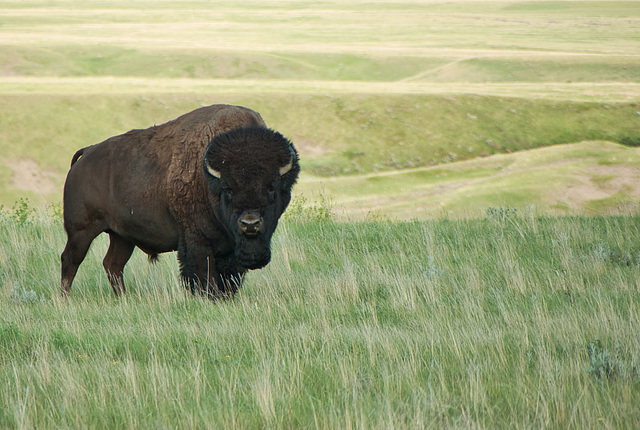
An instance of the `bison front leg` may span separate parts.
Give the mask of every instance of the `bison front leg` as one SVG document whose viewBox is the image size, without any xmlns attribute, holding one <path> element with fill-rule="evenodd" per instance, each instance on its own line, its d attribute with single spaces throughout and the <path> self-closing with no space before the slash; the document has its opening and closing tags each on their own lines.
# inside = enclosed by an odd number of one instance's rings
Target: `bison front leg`
<svg viewBox="0 0 640 430">
<path fill-rule="evenodd" d="M 219 290 L 227 297 L 233 297 L 238 290 L 242 285 L 246 271 L 237 265 L 235 258 L 229 256 L 226 258 L 220 258 L 217 263 L 218 269 L 220 274 L 215 280 Z"/>
<path fill-rule="evenodd" d="M 231 274 L 224 274 L 220 275 L 219 288 L 225 296 L 230 298 L 233 297 L 238 290 L 242 285 L 244 278 L 244 273 L 233 273 Z"/>
<path fill-rule="evenodd" d="M 125 292 L 125 288 L 123 278 L 123 271 L 124 267 L 130 258 L 135 247 L 133 244 L 115 233 L 109 233 L 110 239 L 110 245 L 103 261 L 103 266 L 107 274 L 110 283 L 116 295 L 119 295 Z"/>
<path fill-rule="evenodd" d="M 180 263 L 181 277 L 185 287 L 193 294 L 198 294 L 213 299 L 227 298 L 233 296 L 241 284 L 243 277 L 243 273 L 221 273 L 217 263 L 208 250 L 202 249 L 198 252 L 194 252 L 194 247 L 179 246 L 178 255 L 178 259 Z"/>
<path fill-rule="evenodd" d="M 193 265 L 189 264 L 185 265 L 181 259 L 181 272 L 182 280 L 186 288 L 193 294 L 201 295 L 213 300 L 225 297 L 225 291 L 223 277 L 219 274 L 214 261 L 208 256 L 205 261 L 199 262 Z"/>
<path fill-rule="evenodd" d="M 183 285 L 194 295 L 197 293 L 202 294 L 206 291 L 206 286 L 209 275 L 212 268 L 211 263 L 213 261 L 206 250 L 192 244 L 188 246 L 185 241 L 181 241 L 178 248 L 178 258 L 180 265 L 180 271 Z"/>
</svg>

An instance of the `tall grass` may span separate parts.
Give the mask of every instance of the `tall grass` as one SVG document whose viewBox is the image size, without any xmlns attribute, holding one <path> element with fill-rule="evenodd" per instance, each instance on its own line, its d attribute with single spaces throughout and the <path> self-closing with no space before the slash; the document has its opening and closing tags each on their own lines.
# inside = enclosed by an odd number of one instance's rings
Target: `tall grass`
<svg viewBox="0 0 640 430">
<path fill-rule="evenodd" d="M 100 266 L 106 243 L 97 243 L 82 267 L 69 299 L 58 295 L 58 256 L 65 243 L 60 217 L 32 213 L 20 218 L 5 210 L 0 223 L 0 285 L 0 428 L 118 428 L 212 428 L 309 427 L 322 428 L 557 427 L 587 428 L 599 425 L 628 429 L 640 421 L 640 217 L 540 218 L 526 211 L 497 208 L 488 210 L 485 219 L 393 223 L 381 222 L 338 224 L 322 213 L 284 219 L 273 242 L 274 259 L 266 269 L 250 273 L 244 287 L 233 300 L 216 303 L 190 296 L 178 286 L 176 258 L 165 254 L 157 266 L 150 266 L 139 253 L 127 267 L 128 295 L 115 299 Z"/>
<path fill-rule="evenodd" d="M 153 267 L 137 252 L 125 271 L 128 295 L 114 298 L 101 265 L 107 241 L 97 239 L 66 299 L 59 297 L 59 256 L 66 242 L 58 209 L 35 213 L 24 200 L 0 213 L 0 428 L 415 428 L 476 427 L 631 428 L 640 421 L 640 220 L 639 216 L 541 218 L 530 212 L 496 207 L 482 218 L 404 222 L 334 223 L 328 202 L 308 206 L 298 199 L 280 226 L 273 244 L 273 261 L 266 269 L 248 274 L 245 286 L 233 300 L 215 303 L 189 295 L 179 285 L 175 255 L 164 255 Z M 269 125 L 290 136 L 300 149 L 306 172 L 323 177 L 368 173 L 437 164 L 559 143 L 598 139 L 638 146 L 637 8 L 633 2 L 440 2 L 409 0 L 399 3 L 331 0 L 309 6 L 301 2 L 232 3 L 153 1 L 153 8 L 119 0 L 73 4 L 56 0 L 43 4 L 6 3 L 1 32 L 0 183 L 9 184 L 13 177 L 12 161 L 29 158 L 62 181 L 73 151 L 118 133 L 170 120 L 205 103 L 238 103 L 260 111 Z M 0 201 L 12 202 L 25 192 L 0 184 Z M 409 172 L 418 183 L 450 170 Z M 359 187 L 375 188 L 394 193 L 384 178 Z M 593 212 L 612 203 L 593 202 Z M 603 183 L 610 172 L 595 172 Z"/>
</svg>

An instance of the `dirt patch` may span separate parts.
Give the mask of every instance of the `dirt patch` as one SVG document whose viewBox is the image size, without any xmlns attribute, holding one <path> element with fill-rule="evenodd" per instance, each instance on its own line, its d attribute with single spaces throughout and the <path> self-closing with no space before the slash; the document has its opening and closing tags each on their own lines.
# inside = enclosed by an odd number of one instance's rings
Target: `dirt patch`
<svg viewBox="0 0 640 430">
<path fill-rule="evenodd" d="M 321 144 L 314 140 L 307 137 L 298 135 L 294 135 L 292 140 L 297 150 L 301 156 L 306 157 L 317 157 L 323 155 L 331 150 L 327 148 Z"/>
<path fill-rule="evenodd" d="M 12 180 L 8 186 L 22 190 L 34 192 L 40 194 L 49 194 L 58 191 L 61 180 L 61 176 L 53 171 L 41 169 L 37 163 L 31 159 L 21 159 L 8 164 L 13 171 Z"/>
<path fill-rule="evenodd" d="M 625 189 L 632 195 L 636 197 L 640 197 L 640 167 L 636 166 L 622 165 L 616 166 L 597 166 L 589 170 L 592 175 L 591 180 L 599 187 L 611 193 L 618 192 Z"/>
<path fill-rule="evenodd" d="M 640 198 L 640 168 L 626 165 L 598 166 L 590 168 L 586 174 L 581 175 L 577 178 L 580 182 L 563 190 L 560 194 L 562 199 L 574 205 L 581 206 L 590 201 L 604 199 L 620 192 L 625 192 L 634 197 Z"/>
</svg>

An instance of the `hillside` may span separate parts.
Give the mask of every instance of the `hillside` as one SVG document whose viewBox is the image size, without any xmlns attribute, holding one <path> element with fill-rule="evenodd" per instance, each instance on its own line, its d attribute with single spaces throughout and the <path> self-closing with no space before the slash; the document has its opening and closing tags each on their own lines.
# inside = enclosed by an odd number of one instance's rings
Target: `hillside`
<svg viewBox="0 0 640 430">
<path fill-rule="evenodd" d="M 349 211 L 350 202 L 359 202 L 358 219 L 369 211 L 392 217 L 432 216 L 441 212 L 474 212 L 477 203 L 463 204 L 457 200 L 465 198 L 458 188 L 440 186 L 447 181 L 429 172 L 456 171 L 458 177 L 478 177 L 478 169 L 493 172 L 494 155 L 508 154 L 509 163 L 526 164 L 529 153 L 522 150 L 589 140 L 624 142 L 636 145 L 638 116 L 636 103 L 611 103 L 535 100 L 468 95 L 450 96 L 402 95 L 272 95 L 252 97 L 246 95 L 204 96 L 173 94 L 148 98 L 130 94 L 100 97 L 96 104 L 94 96 L 37 95 L 1 96 L 0 115 L 0 151 L 5 160 L 0 168 L 0 202 L 9 207 L 15 199 L 26 196 L 36 203 L 60 201 L 62 185 L 71 156 L 76 150 L 133 128 L 143 128 L 166 121 L 201 105 L 220 101 L 248 106 L 260 111 L 269 125 L 288 135 L 297 145 L 302 159 L 303 179 L 297 190 L 310 202 L 323 191 Z M 575 213 L 587 209 L 581 202 L 614 196 L 620 188 L 603 187 L 578 199 L 563 197 L 578 177 L 592 177 L 590 163 L 574 164 L 571 172 L 565 172 L 559 163 L 572 146 L 565 150 L 551 150 L 558 157 L 553 167 L 555 183 L 544 182 L 549 193 L 527 193 L 516 180 L 515 173 L 500 176 L 501 185 L 487 190 L 491 196 L 476 202 L 491 205 L 507 204 L 520 206 L 527 202 L 542 208 L 554 205 L 554 213 Z M 628 173 L 638 171 L 637 158 L 624 155 L 602 175 L 624 176 L 614 181 L 626 184 L 622 194 L 637 195 L 640 182 L 627 181 Z M 610 146 L 591 144 L 592 163 L 598 164 L 610 154 Z M 635 147 L 618 147 L 625 154 L 636 154 Z M 445 204 L 436 194 L 448 194 Z M 569 203 L 554 203 L 555 198 Z M 392 199 L 383 198 L 385 194 L 393 195 Z M 616 205 L 606 205 L 607 212 Z"/>
<path fill-rule="evenodd" d="M 429 172 L 437 166 L 509 153 L 517 158 L 520 151 L 586 141 L 609 141 L 634 147 L 640 144 L 640 45 L 634 31 L 640 23 L 640 14 L 634 2 L 405 1 L 401 2 L 270 2 L 214 5 L 196 0 L 187 6 L 171 1 L 132 4 L 116 0 L 72 6 L 65 0 L 38 4 L 4 3 L 0 13 L 0 203 L 10 207 L 19 198 L 28 197 L 37 205 L 60 201 L 62 185 L 71 155 L 78 149 L 132 129 L 162 123 L 203 105 L 218 103 L 240 104 L 259 111 L 270 126 L 290 137 L 301 151 L 304 179 L 300 188 L 307 202 L 314 202 L 321 183 L 337 203 L 353 201 L 352 183 L 377 180 L 385 189 L 367 194 L 366 187 L 356 187 L 366 210 L 392 217 L 431 216 L 438 211 L 424 195 L 412 196 L 404 182 L 417 168 Z M 600 187 L 583 199 L 571 197 L 573 182 L 558 179 L 552 186 L 558 193 L 527 193 L 518 181 L 492 188 L 504 197 L 488 197 L 485 204 L 533 204 L 554 213 L 589 213 L 593 205 L 578 202 L 607 199 L 618 201 L 618 187 Z M 461 190 L 443 187 L 451 194 L 442 210 L 462 214 L 469 206 L 457 203 Z M 603 176 L 635 174 L 638 164 L 624 162 L 621 169 L 607 170 Z M 633 184 L 621 193 L 636 196 Z M 590 171 L 571 174 L 589 179 Z M 629 183 L 623 178 L 608 183 Z M 431 179 L 420 186 L 428 190 Z M 608 156 L 605 150 L 593 159 Z M 607 212 L 616 205 L 604 204 Z"/>
<path fill-rule="evenodd" d="M 640 148 L 631 148 L 605 141 L 586 141 L 580 143 L 559 145 L 427 167 L 380 173 L 331 178 L 303 177 L 297 191 L 314 206 L 323 203 L 332 207 L 338 218 L 354 220 L 386 218 L 397 219 L 420 219 L 438 217 L 483 217 L 491 210 L 523 210 L 532 214 L 549 214 L 553 215 L 635 213 L 640 209 Z"/>
</svg>

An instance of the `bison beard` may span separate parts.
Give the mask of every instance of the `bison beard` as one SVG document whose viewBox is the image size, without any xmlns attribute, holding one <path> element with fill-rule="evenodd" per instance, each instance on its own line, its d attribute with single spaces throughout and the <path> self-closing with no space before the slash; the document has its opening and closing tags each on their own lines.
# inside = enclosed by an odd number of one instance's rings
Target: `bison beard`
<svg viewBox="0 0 640 430">
<path fill-rule="evenodd" d="M 264 267 L 271 259 L 270 242 L 280 217 L 290 202 L 292 189 L 300 170 L 297 153 L 293 145 L 280 134 L 267 128 L 259 114 L 246 108 L 223 105 L 215 105 L 199 109 L 160 126 L 132 131 L 79 151 L 74 155 L 64 188 L 64 225 L 69 239 L 62 255 L 62 293 L 68 295 L 75 275 L 94 238 L 102 232 L 109 233 L 110 245 L 103 264 L 115 294 L 125 292 L 122 271 L 136 246 L 153 258 L 160 253 L 177 250 L 183 282 L 190 291 L 214 298 L 232 296 L 241 285 L 246 271 Z"/>
</svg>

